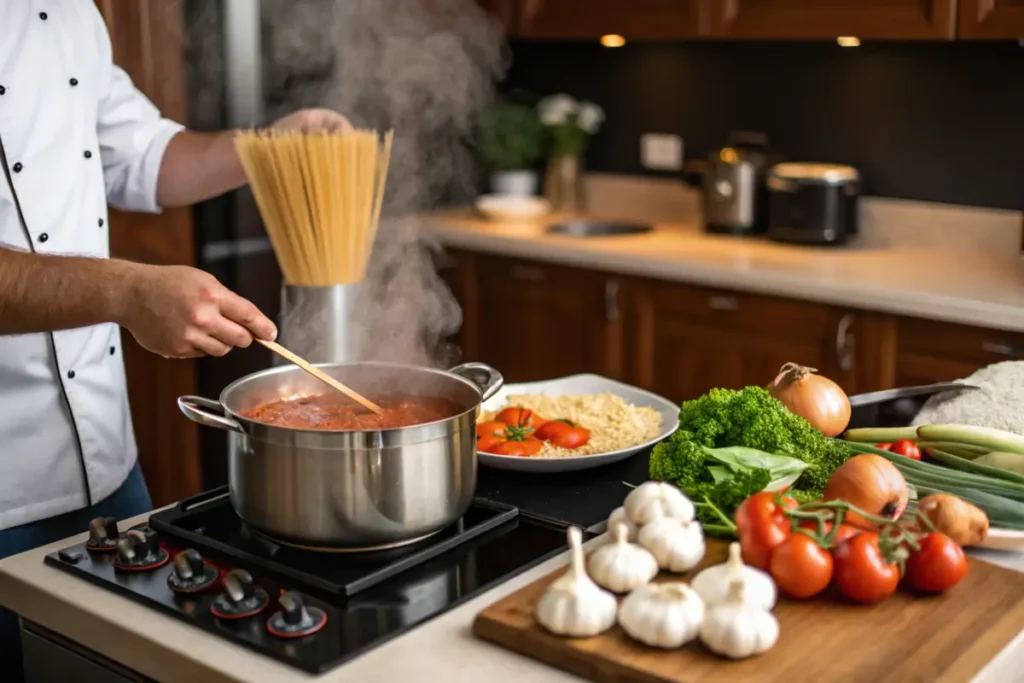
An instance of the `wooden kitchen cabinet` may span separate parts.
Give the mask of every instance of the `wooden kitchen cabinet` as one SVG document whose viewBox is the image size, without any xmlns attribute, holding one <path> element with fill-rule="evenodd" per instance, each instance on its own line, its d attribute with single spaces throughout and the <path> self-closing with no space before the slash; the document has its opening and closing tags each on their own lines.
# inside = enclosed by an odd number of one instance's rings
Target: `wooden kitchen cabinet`
<svg viewBox="0 0 1024 683">
<path fill-rule="evenodd" d="M 667 282 L 645 281 L 632 289 L 627 304 L 628 358 L 631 370 L 626 376 L 632 381 L 670 399 L 678 401 L 694 398 L 715 387 L 732 388 L 767 384 L 784 364 L 790 361 L 813 367 L 839 383 L 848 391 L 854 391 L 854 313 L 832 307 L 772 297 L 724 291 Z"/>
<path fill-rule="evenodd" d="M 619 34 L 630 40 L 669 40 L 695 37 L 697 26 L 696 3 L 692 0 L 577 0 L 518 0 L 518 22 L 511 34 L 518 37 L 554 39 L 595 39 L 606 34 Z"/>
<path fill-rule="evenodd" d="M 966 39 L 1024 39 L 1024 0 L 959 0 L 959 19 L 957 36 Z"/>
<path fill-rule="evenodd" d="M 734 388 L 767 384 L 786 361 L 810 366 L 840 384 L 849 394 L 949 381 L 966 377 L 980 368 L 999 361 L 1024 359 L 1024 335 L 974 327 L 669 281 L 624 276 L 587 269 L 459 251 L 448 253 L 443 275 L 462 306 L 464 321 L 457 340 L 465 360 L 479 360 L 493 365 L 511 382 L 549 379 L 586 371 L 620 379 L 676 401 L 694 398 L 715 387 Z"/>
<path fill-rule="evenodd" d="M 906 318 L 894 318 L 896 358 L 894 364 L 892 387 L 910 386 L 949 381 L 966 377 L 982 367 L 993 363 L 1024 358 L 1024 335 L 935 321 Z"/>
<path fill-rule="evenodd" d="M 462 335 L 464 358 L 489 363 L 501 372 L 509 382 L 533 381 L 589 372 L 617 378 L 621 373 L 621 325 L 617 278 L 593 271 L 476 254 L 460 260 L 474 270 L 473 282 L 459 277 L 465 329 Z"/>
<path fill-rule="evenodd" d="M 852 36 L 871 39 L 953 39 L 955 31 L 955 0 L 699 0 L 699 33 L 703 37 L 747 39 L 833 39 L 839 36 Z M 991 0 L 976 0 L 983 3 Z"/>
</svg>

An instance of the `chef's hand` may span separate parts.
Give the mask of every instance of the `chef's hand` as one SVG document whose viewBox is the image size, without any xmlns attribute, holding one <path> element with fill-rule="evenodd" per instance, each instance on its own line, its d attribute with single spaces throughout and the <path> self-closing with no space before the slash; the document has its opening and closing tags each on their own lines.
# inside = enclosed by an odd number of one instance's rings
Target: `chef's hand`
<svg viewBox="0 0 1024 683">
<path fill-rule="evenodd" d="M 345 116 L 333 110 L 321 108 L 315 108 L 296 111 L 276 121 L 271 127 L 278 129 L 297 131 L 308 133 L 313 132 L 348 132 L 353 130 L 353 126 Z"/>
<path fill-rule="evenodd" d="M 124 290 L 123 316 L 119 322 L 130 331 L 141 346 L 154 353 L 171 358 L 187 358 L 205 355 L 223 356 L 235 347 L 248 347 L 255 338 L 271 341 L 276 338 L 276 326 L 257 309 L 255 305 L 226 288 L 209 273 L 187 266 L 161 266 L 139 265 L 132 273 Z"/>
</svg>

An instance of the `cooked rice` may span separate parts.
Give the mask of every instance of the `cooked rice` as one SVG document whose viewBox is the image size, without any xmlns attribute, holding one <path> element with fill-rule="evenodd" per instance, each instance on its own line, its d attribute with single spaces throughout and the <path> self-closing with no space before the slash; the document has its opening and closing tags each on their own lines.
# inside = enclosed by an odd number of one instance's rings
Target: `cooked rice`
<svg viewBox="0 0 1024 683">
<path fill-rule="evenodd" d="M 593 395 L 564 396 L 530 395 L 510 395 L 504 405 L 496 411 L 482 413 L 479 422 L 491 420 L 505 407 L 518 407 L 530 409 L 545 419 L 567 419 L 590 431 L 590 440 L 578 449 L 562 449 L 545 442 L 541 451 L 531 458 L 551 458 L 590 455 L 615 451 L 643 444 L 658 437 L 662 426 L 662 415 L 652 408 L 634 406 L 620 397 L 610 393 Z"/>
</svg>

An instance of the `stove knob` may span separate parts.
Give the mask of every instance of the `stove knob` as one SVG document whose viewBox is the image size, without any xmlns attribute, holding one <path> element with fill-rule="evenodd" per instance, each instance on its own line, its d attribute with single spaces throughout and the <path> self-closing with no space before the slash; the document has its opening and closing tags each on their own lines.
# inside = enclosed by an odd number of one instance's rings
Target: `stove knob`
<svg viewBox="0 0 1024 683">
<path fill-rule="evenodd" d="M 188 549 L 174 556 L 173 570 L 176 576 L 183 581 L 186 582 L 196 577 L 204 576 L 205 570 L 203 559 L 199 553 L 193 549 Z"/>
<path fill-rule="evenodd" d="M 143 530 L 135 530 L 141 537 L 141 543 L 139 549 L 139 553 L 146 557 L 150 557 L 158 554 L 160 549 L 159 542 L 159 538 L 156 532 L 151 529 L 147 528 Z"/>
<path fill-rule="evenodd" d="M 306 623 L 310 621 L 310 617 L 299 594 L 294 592 L 287 592 L 279 598 L 279 602 L 283 619 L 286 624 L 296 626 Z"/>
<path fill-rule="evenodd" d="M 98 517 L 92 520 L 89 524 L 89 536 L 91 541 L 98 542 L 115 539 L 119 536 L 119 532 L 116 520 L 111 517 L 102 518 Z"/>
<path fill-rule="evenodd" d="M 229 600 L 235 603 L 240 603 L 255 596 L 256 588 L 252 577 L 247 571 L 240 569 L 232 569 L 223 580 L 223 585 L 225 594 Z"/>
<path fill-rule="evenodd" d="M 140 554 L 139 549 L 139 544 L 144 543 L 144 539 L 137 538 L 142 535 L 137 532 L 129 531 L 126 535 L 118 540 L 117 545 L 117 560 L 123 565 L 131 565 Z"/>
</svg>

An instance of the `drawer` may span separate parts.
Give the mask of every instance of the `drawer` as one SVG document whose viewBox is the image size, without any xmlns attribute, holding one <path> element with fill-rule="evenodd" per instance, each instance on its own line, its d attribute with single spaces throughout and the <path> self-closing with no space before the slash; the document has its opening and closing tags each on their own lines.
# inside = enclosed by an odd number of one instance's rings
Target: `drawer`
<svg viewBox="0 0 1024 683">
<path fill-rule="evenodd" d="M 898 352 L 901 356 L 905 354 L 953 359 L 978 367 L 993 363 L 1024 358 L 1024 334 L 914 318 L 899 318 L 897 325 Z"/>
<path fill-rule="evenodd" d="M 835 336 L 838 310 L 825 305 L 735 291 L 648 280 L 646 284 L 651 302 L 657 313 L 683 317 L 689 321 L 711 325 L 719 329 L 745 330 L 754 333 L 769 333 L 775 336 L 798 338 L 816 342 Z"/>
</svg>

